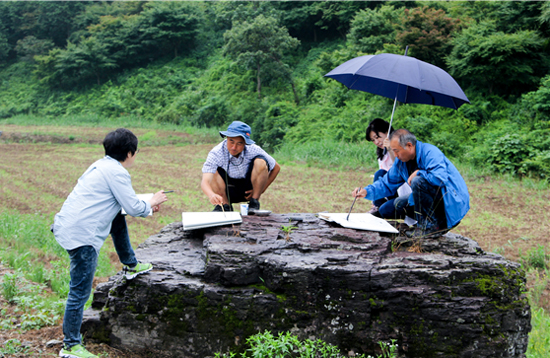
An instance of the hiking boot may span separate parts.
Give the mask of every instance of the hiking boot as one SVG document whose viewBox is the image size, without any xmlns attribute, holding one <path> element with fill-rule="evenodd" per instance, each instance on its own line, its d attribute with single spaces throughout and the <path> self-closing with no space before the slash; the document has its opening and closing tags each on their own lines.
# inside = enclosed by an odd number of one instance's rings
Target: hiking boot
<svg viewBox="0 0 550 358">
<path fill-rule="evenodd" d="M 62 348 L 60 352 L 59 353 L 59 357 L 66 358 L 98 358 L 98 356 L 91 353 L 87 351 L 85 347 L 80 344 L 78 344 L 70 348 Z"/>
<path fill-rule="evenodd" d="M 222 211 L 222 206 L 218 205 L 217 205 L 214 207 L 213 212 L 218 212 L 227 211 L 225 212 L 233 211 L 233 209 L 231 205 L 227 204 L 223 204 L 223 210 Z"/>
<path fill-rule="evenodd" d="M 128 265 L 123 265 L 123 273 L 127 280 L 132 279 L 139 275 L 147 272 L 152 270 L 153 266 L 152 264 L 148 263 L 144 263 L 138 262 L 136 266 L 132 267 L 126 266 Z"/>
<path fill-rule="evenodd" d="M 259 200 L 252 198 L 251 198 L 249 202 L 249 206 L 248 211 L 249 213 L 253 213 L 257 210 L 260 210 L 260 204 Z"/>
</svg>

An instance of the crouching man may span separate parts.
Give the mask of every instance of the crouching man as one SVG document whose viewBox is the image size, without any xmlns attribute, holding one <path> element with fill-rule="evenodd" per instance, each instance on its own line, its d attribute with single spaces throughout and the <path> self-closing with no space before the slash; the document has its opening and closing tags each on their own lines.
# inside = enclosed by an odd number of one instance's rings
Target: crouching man
<svg viewBox="0 0 550 358">
<path fill-rule="evenodd" d="M 136 195 L 131 183 L 131 177 L 127 170 L 134 164 L 138 151 L 138 138 L 130 131 L 122 127 L 106 135 L 103 142 L 105 157 L 92 164 L 79 179 L 77 184 L 63 205 L 60 212 L 56 214 L 52 230 L 58 243 L 68 252 L 70 259 L 70 287 L 63 322 L 64 346 L 59 353 L 59 357 L 70 358 L 98 357 L 88 352 L 82 344 L 82 338 L 80 333 L 84 306 L 90 296 L 100 250 L 108 235 L 111 234 L 115 249 L 123 266 L 124 275 L 129 279 L 151 270 L 153 266 L 149 263 L 141 263 L 137 261 L 129 239 L 125 218 L 121 213 L 121 207 L 131 216 L 147 217 L 151 210 L 158 211 L 159 205 L 168 199 L 163 191 L 158 192 L 148 201 L 140 200 Z"/>
<path fill-rule="evenodd" d="M 408 200 L 408 204 L 413 207 L 417 222 L 416 227 L 412 230 L 405 232 L 410 237 L 423 237 L 440 235 L 459 224 L 469 209 L 469 195 L 466 183 L 456 168 L 438 148 L 430 144 L 418 141 L 414 135 L 405 129 L 400 129 L 390 134 L 390 148 L 395 155 L 396 159 L 395 163 L 383 178 L 364 188 L 357 188 L 351 193 L 355 197 L 364 197 L 369 200 L 373 200 L 394 195 L 398 188 L 406 182 L 411 186 L 412 192 Z"/>
<path fill-rule="evenodd" d="M 260 197 L 275 179 L 280 171 L 280 167 L 273 158 L 251 140 L 251 128 L 245 123 L 236 120 L 228 126 L 227 131 L 220 131 L 220 135 L 225 139 L 210 151 L 202 169 L 203 174 L 201 183 L 201 187 L 211 204 L 215 205 L 214 211 L 232 211 L 232 203 L 249 202 L 249 213 L 260 209 Z"/>
</svg>

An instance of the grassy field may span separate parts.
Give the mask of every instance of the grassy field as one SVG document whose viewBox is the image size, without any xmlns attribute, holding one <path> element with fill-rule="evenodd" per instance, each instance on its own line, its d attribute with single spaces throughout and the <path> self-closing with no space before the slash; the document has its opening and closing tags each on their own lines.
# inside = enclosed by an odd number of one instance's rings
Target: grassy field
<svg viewBox="0 0 550 358">
<path fill-rule="evenodd" d="M 32 297 L 36 281 L 44 292 L 51 292 L 54 297 L 66 295 L 67 258 L 47 229 L 79 177 L 91 163 L 103 156 L 101 141 L 107 132 L 115 128 L 71 126 L 25 126 L 2 124 L 0 140 L 0 258 L 4 275 L 3 288 L 0 342 L 13 341 L 13 351 L 24 355 L 25 347 L 16 343 L 44 336 L 62 337 L 58 324 L 62 315 L 62 305 L 55 303 L 57 310 L 40 322 L 49 327 L 38 330 L 6 330 L 10 323 L 6 317 L 17 308 L 24 310 L 24 305 L 18 297 Z M 547 275 L 550 223 L 550 190 L 547 184 L 527 179 L 521 181 L 506 177 L 486 176 L 484 168 L 459 167 L 467 182 L 471 196 L 471 211 L 454 231 L 478 241 L 484 250 L 499 253 L 510 259 L 523 262 L 528 272 L 531 299 L 536 308 L 533 313 L 535 330 L 530 336 L 537 341 L 530 348 L 529 358 L 547 357 L 550 353 L 548 311 L 550 305 Z M 212 207 L 200 189 L 201 168 L 208 152 L 220 139 L 216 131 L 205 131 L 189 134 L 174 129 L 130 128 L 140 139 L 140 151 L 131 172 L 134 189 L 139 193 L 155 192 L 162 189 L 175 191 L 159 212 L 151 218 L 128 218 L 132 243 L 136 246 L 167 224 L 181 219 L 181 211 L 210 211 Z M 298 212 L 347 212 L 352 202 L 350 193 L 354 187 L 372 182 L 371 174 L 376 170 L 374 161 L 358 169 L 347 169 L 343 166 L 336 170 L 314 165 L 304 156 L 294 161 L 291 154 L 281 153 L 282 170 L 278 178 L 261 199 L 262 207 L 277 213 Z M 97 282 L 104 280 L 121 268 L 109 238 L 102 250 Z M 370 207 L 370 201 L 360 200 L 355 204 L 354 212 L 367 211 Z M 28 311 L 29 315 L 40 316 L 40 307 L 36 302 Z M 112 356 L 129 357 L 104 348 Z M 372 145 L 365 144 L 364 151 L 374 151 Z M 14 294 L 11 301 L 5 295 L 11 289 Z M 43 349 L 43 355 L 50 355 L 54 350 Z"/>
</svg>

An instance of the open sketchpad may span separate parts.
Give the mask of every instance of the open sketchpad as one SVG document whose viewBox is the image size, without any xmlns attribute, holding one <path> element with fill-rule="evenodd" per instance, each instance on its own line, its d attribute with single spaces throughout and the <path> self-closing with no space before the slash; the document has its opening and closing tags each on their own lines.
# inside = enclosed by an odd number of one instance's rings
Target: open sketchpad
<svg viewBox="0 0 550 358">
<path fill-rule="evenodd" d="M 380 232 L 397 233 L 399 231 L 386 221 L 384 219 L 378 218 L 368 213 L 351 213 L 349 216 L 349 220 L 347 220 L 348 214 L 346 213 L 319 213 L 319 218 L 331 222 L 337 223 L 344 227 L 354 229 Z"/>
<path fill-rule="evenodd" d="M 182 212 L 182 222 L 184 231 L 217 226 L 227 225 L 231 224 L 242 223 L 242 218 L 239 212 L 226 212 Z"/>
</svg>

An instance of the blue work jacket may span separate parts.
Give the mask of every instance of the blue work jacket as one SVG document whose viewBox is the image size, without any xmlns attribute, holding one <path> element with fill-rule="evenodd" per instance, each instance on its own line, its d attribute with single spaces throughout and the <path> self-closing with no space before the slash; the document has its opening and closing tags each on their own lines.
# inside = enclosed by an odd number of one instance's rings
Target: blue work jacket
<svg viewBox="0 0 550 358">
<path fill-rule="evenodd" d="M 423 177 L 431 184 L 435 186 L 441 186 L 448 228 L 450 228 L 458 224 L 466 214 L 470 208 L 469 201 L 469 195 L 466 183 L 456 168 L 440 150 L 433 145 L 416 141 L 416 158 L 418 169 L 417 175 Z M 408 180 L 409 176 L 406 163 L 396 159 L 393 165 L 385 176 L 371 185 L 364 187 L 367 191 L 366 199 L 370 200 L 374 200 L 390 196 L 396 193 L 397 189 Z M 414 205 L 413 194 L 409 198 L 409 204 Z"/>
</svg>

